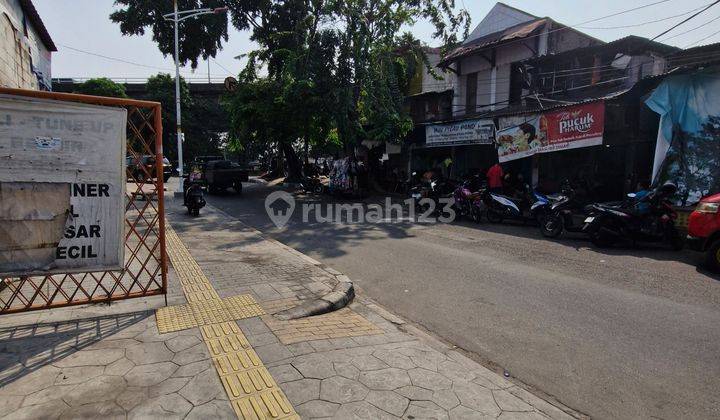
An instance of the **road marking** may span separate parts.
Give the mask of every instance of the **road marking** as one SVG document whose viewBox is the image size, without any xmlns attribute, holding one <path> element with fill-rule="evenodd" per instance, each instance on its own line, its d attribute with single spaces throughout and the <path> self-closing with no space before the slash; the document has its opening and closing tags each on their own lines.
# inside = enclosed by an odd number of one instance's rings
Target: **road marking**
<svg viewBox="0 0 720 420">
<path fill-rule="evenodd" d="M 239 295 L 225 299 L 221 299 L 197 263 L 172 228 L 166 223 L 167 253 L 180 280 L 188 304 L 160 308 L 155 312 L 159 333 L 199 327 L 204 341 L 209 351 L 215 368 L 237 416 L 242 419 L 300 419 L 287 398 L 253 349 L 234 320 L 264 315 L 264 311 L 251 295 Z"/>
</svg>

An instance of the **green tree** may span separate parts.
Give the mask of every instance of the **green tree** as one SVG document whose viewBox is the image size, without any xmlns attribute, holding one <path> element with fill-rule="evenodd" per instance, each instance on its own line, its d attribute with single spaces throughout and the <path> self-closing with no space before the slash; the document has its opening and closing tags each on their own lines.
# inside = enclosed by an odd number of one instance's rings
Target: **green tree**
<svg viewBox="0 0 720 420">
<path fill-rule="evenodd" d="M 455 13 L 455 0 L 179 0 L 179 8 L 228 6 L 232 25 L 241 30 L 252 29 L 252 39 L 258 47 L 250 53 L 248 66 L 240 77 L 240 87 L 228 100 L 232 121 L 231 140 L 237 150 L 256 142 L 264 142 L 284 152 L 293 176 L 298 176 L 298 160 L 294 149 L 299 144 L 323 146 L 331 139 L 338 140 L 348 150 L 366 138 L 384 141 L 399 141 L 413 126 L 402 105 L 404 89 L 415 65 L 427 62 L 419 42 L 400 31 L 420 20 L 430 21 L 435 28 L 434 37 L 447 47 L 457 44 L 459 31 L 468 32 L 469 16 L 465 10 Z M 124 35 L 140 35 L 148 27 L 152 29 L 154 38 L 163 54 L 172 54 L 173 25 L 162 20 L 161 15 L 170 11 L 169 3 L 149 0 L 116 0 L 117 4 L 125 7 L 111 15 L 111 19 L 119 24 Z M 180 60 L 196 66 L 198 57 L 214 56 L 227 38 L 227 18 L 203 17 L 181 24 Z M 267 76 L 258 77 L 262 68 Z"/>
<path fill-rule="evenodd" d="M 220 139 L 219 129 L 217 122 L 226 117 L 222 109 L 217 105 L 213 107 L 208 101 L 193 99 L 186 83 L 181 77 L 180 83 L 181 99 L 182 125 L 185 136 L 185 143 L 183 144 L 184 160 L 189 160 L 198 155 L 211 155 L 219 153 Z M 164 73 L 160 73 L 149 78 L 146 84 L 147 99 L 161 103 L 162 107 L 163 137 L 163 148 L 165 155 L 172 159 L 177 159 L 177 137 L 175 129 L 176 124 L 175 101 L 175 84 L 173 76 Z"/>
<path fill-rule="evenodd" d="M 119 24 L 123 35 L 131 36 L 135 35 L 143 36 L 147 27 L 151 29 L 153 39 L 164 56 L 174 56 L 174 22 L 164 20 L 163 15 L 173 12 L 173 1 L 141 0 L 115 0 L 115 5 L 122 7 L 109 15 L 112 21 Z M 179 27 L 179 44 L 180 48 L 179 61 L 184 64 L 189 61 L 193 69 L 197 67 L 199 57 L 206 59 L 210 57 L 215 57 L 223 42 L 228 41 L 228 18 L 223 14 L 216 15 L 204 15 L 199 18 L 191 19 L 180 22 Z M 209 7 L 214 8 L 224 6 L 227 2 L 223 0 L 177 0 L 179 10 L 184 10 Z M 241 22 L 236 22 L 237 29 L 247 29 L 247 24 L 243 27 Z"/>
<path fill-rule="evenodd" d="M 116 83 L 107 78 L 93 78 L 87 80 L 76 87 L 75 92 L 82 94 L 100 96 L 123 98 L 127 98 L 125 87 L 121 84 Z"/>
</svg>

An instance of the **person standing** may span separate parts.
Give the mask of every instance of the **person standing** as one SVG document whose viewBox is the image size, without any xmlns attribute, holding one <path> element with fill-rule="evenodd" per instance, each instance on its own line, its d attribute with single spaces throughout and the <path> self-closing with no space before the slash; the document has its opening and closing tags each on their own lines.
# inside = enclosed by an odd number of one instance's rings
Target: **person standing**
<svg viewBox="0 0 720 420">
<path fill-rule="evenodd" d="M 502 193 L 503 184 L 502 180 L 504 175 L 502 167 L 498 162 L 488 170 L 486 175 L 489 189 L 491 193 Z"/>
</svg>

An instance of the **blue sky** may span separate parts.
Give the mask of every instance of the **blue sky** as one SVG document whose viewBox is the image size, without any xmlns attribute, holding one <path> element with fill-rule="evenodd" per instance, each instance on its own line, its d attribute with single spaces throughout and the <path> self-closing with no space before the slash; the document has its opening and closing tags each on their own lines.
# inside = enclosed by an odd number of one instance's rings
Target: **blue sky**
<svg viewBox="0 0 720 420">
<path fill-rule="evenodd" d="M 149 33 L 142 37 L 126 37 L 121 35 L 118 25 L 110 22 L 108 16 L 115 8 L 112 0 L 33 0 L 59 50 L 53 57 L 53 77 L 86 77 L 143 78 L 161 71 L 174 72 L 172 59 L 163 57 L 153 42 Z M 712 0 L 670 0 L 661 4 L 591 23 L 577 29 L 601 39 L 608 41 L 632 34 L 651 38 L 690 15 L 685 13 L 709 4 Z M 504 3 L 539 16 L 548 16 L 564 24 L 572 25 L 657 1 L 656 0 L 508 0 Z M 666 40 L 668 44 L 684 47 L 720 30 L 720 3 L 673 31 L 660 40 L 696 28 L 690 32 Z M 210 73 L 213 79 L 219 79 L 238 72 L 242 63 L 232 57 L 248 52 L 252 48 L 247 34 L 231 29 L 229 40 L 215 59 L 210 61 Z M 457 7 L 466 7 L 472 18 L 471 30 L 480 21 L 495 3 L 494 1 L 468 0 L 456 0 Z M 431 26 L 425 22 L 418 22 L 412 29 L 416 36 L 432 45 Z M 186 78 L 207 79 L 207 62 L 202 61 L 194 74 L 189 67 L 181 70 Z M 123 63 L 75 51 L 71 48 L 82 50 L 143 65 Z M 720 33 L 702 41 L 699 45 L 720 41 Z M 596 29 L 640 24 L 634 27 L 605 29 Z M 672 17 L 680 14 L 684 15 L 653 23 L 646 22 Z M 169 12 L 172 2 L 166 0 Z"/>
</svg>

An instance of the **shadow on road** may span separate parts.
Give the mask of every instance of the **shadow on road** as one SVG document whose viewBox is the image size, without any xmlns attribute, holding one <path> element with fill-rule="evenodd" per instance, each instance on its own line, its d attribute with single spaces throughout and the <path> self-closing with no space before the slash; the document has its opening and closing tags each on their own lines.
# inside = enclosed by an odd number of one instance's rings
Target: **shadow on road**
<svg viewBox="0 0 720 420">
<path fill-rule="evenodd" d="M 313 250 L 323 257 L 335 257 L 346 255 L 351 248 L 364 241 L 385 238 L 399 239 L 415 237 L 412 228 L 429 225 L 413 223 L 406 220 L 390 223 L 318 223 L 312 219 L 308 222 L 302 222 L 302 213 L 299 209 L 304 204 L 321 206 L 323 215 L 327 214 L 325 206 L 329 204 L 362 204 L 366 210 L 368 204 L 379 204 L 384 207 L 385 197 L 372 196 L 361 200 L 348 198 L 313 194 L 279 186 L 270 187 L 263 184 L 250 184 L 250 188 L 245 188 L 241 197 L 229 192 L 213 196 L 212 204 L 231 213 L 235 217 L 261 231 L 274 236 L 283 242 L 302 251 Z M 495 224 L 484 221 L 480 225 L 467 220 L 456 220 L 448 225 L 474 231 L 515 237 L 533 241 L 538 240 L 548 242 L 577 251 L 581 249 L 591 248 L 596 254 L 609 256 L 626 256 L 663 261 L 675 261 L 692 266 L 698 265 L 702 259 L 702 254 L 689 250 L 675 251 L 662 244 L 644 243 L 634 246 L 629 243 L 620 243 L 610 248 L 599 248 L 591 244 L 583 234 L 565 232 L 560 238 L 552 239 L 543 237 L 536 226 L 510 222 Z M 296 210 L 284 228 L 278 229 L 266 214 L 264 207 L 264 200 L 267 195 L 276 190 L 284 190 L 293 194 L 296 201 Z M 702 267 L 698 267 L 698 272 L 720 281 L 720 275 L 706 271 Z M 393 196 L 391 202 L 401 204 L 405 197 Z M 241 244 L 231 244 L 228 246 L 236 246 Z M 216 227 L 212 223 L 208 227 Z"/>
</svg>

